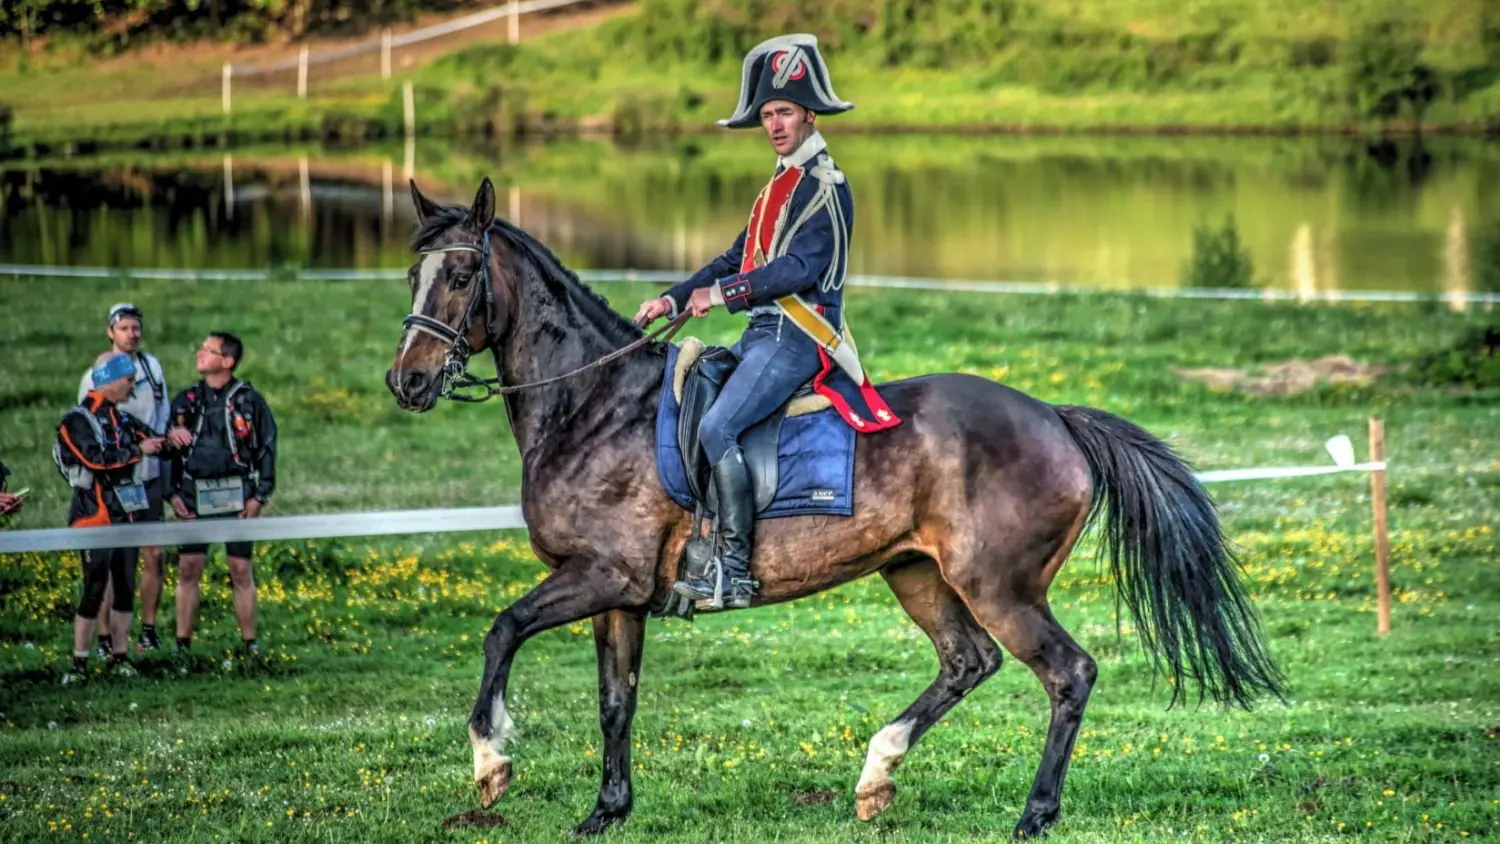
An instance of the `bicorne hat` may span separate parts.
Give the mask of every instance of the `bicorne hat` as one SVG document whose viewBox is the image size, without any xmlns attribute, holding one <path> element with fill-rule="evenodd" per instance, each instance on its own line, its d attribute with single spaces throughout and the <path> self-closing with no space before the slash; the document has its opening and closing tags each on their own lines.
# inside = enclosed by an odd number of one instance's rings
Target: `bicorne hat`
<svg viewBox="0 0 1500 844">
<path fill-rule="evenodd" d="M 853 104 L 840 99 L 834 92 L 826 65 L 818 49 L 817 37 L 810 34 L 789 34 L 768 39 L 749 51 L 744 60 L 738 106 L 731 118 L 717 121 L 720 126 L 735 129 L 755 127 L 760 124 L 759 110 L 764 103 L 771 100 L 788 100 L 819 114 L 835 114 L 853 109 Z"/>
</svg>

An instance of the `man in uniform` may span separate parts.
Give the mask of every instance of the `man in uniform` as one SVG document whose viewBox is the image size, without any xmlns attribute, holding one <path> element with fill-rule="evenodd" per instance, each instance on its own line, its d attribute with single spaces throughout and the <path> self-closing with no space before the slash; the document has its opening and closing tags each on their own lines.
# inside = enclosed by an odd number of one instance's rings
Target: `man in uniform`
<svg viewBox="0 0 1500 844">
<path fill-rule="evenodd" d="M 192 433 L 192 442 L 173 463 L 171 505 L 178 518 L 257 518 L 275 487 L 276 423 L 264 399 L 250 383 L 234 377 L 244 349 L 238 337 L 226 332 L 213 332 L 196 351 L 196 368 L 203 379 L 174 398 L 171 413 L 174 427 L 183 427 Z M 252 542 L 227 542 L 226 547 L 235 608 L 246 653 L 256 652 L 257 595 L 251 564 Z M 177 648 L 188 649 L 201 596 L 201 580 L 207 556 L 207 545 L 181 545 L 177 597 Z"/>
<path fill-rule="evenodd" d="M 144 457 L 161 453 L 167 446 L 165 441 L 118 407 L 135 389 L 136 363 L 126 354 L 108 353 L 100 358 L 90 376 L 96 387 L 87 392 L 82 403 L 68 412 L 58 428 L 54 459 L 74 490 L 68 523 L 75 528 L 136 522 L 149 505 L 148 493 L 136 477 L 135 468 Z M 112 662 L 125 664 L 132 609 L 137 548 L 114 548 L 81 550 L 83 583 L 75 620 L 74 670 L 80 672 L 87 666 L 89 636 L 100 613 L 107 585 L 113 583 L 111 603 Z"/>
<path fill-rule="evenodd" d="M 131 394 L 117 406 L 156 435 L 167 435 L 170 403 L 167 385 L 161 364 L 155 356 L 141 349 L 144 321 L 142 310 L 130 303 L 118 303 L 110 308 L 106 332 L 114 353 L 127 355 L 133 360 L 136 373 Z M 163 585 L 163 549 L 159 546 L 146 546 L 139 550 L 144 564 L 140 582 L 142 605 L 142 625 L 137 644 L 142 651 L 158 650 L 161 646 L 154 626 Z M 135 465 L 135 480 L 143 486 L 148 496 L 148 507 L 134 516 L 140 522 L 164 522 L 165 463 L 160 457 L 148 456 Z M 99 628 L 101 658 L 108 653 L 110 640 L 107 608 L 102 610 Z M 77 399 L 82 403 L 87 393 L 95 387 L 91 370 L 83 373 Z M 168 436 L 177 445 L 186 445 L 185 432 L 178 431 Z"/>
<path fill-rule="evenodd" d="M 749 576 L 754 515 L 753 488 L 738 440 L 747 430 L 774 412 L 810 379 L 855 430 L 868 433 L 900 424 L 863 373 L 844 320 L 842 294 L 853 227 L 853 200 L 844 174 L 836 167 L 816 126 L 817 116 L 842 113 L 854 107 L 836 96 L 814 36 L 801 34 L 771 38 L 752 49 L 744 60 L 738 108 L 719 125 L 732 129 L 762 127 L 778 159 L 774 175 L 755 201 L 746 228 L 727 251 L 659 298 L 643 302 L 635 317 L 639 325 L 688 310 L 701 317 L 717 306 L 750 316 L 747 329 L 733 350 L 740 363 L 699 425 L 701 442 L 713 470 L 721 544 L 707 579 L 679 581 L 676 592 L 714 607 L 748 607 L 756 585 Z"/>
</svg>

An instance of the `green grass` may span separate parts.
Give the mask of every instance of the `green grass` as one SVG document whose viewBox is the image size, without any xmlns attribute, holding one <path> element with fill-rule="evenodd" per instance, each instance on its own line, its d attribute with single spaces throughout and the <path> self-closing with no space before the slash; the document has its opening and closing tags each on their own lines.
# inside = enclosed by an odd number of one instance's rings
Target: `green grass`
<svg viewBox="0 0 1500 844">
<path fill-rule="evenodd" d="M 1257 840 L 1454 841 L 1500 834 L 1500 644 L 1493 623 L 1500 606 L 1494 515 L 1500 502 L 1496 396 L 1425 388 L 1396 372 L 1367 387 L 1323 387 L 1270 400 L 1212 391 L 1173 377 L 1172 366 L 1244 366 L 1342 352 L 1362 361 L 1400 365 L 1494 318 L 1426 306 L 1336 307 L 1166 301 L 1128 296 L 995 297 L 850 289 L 850 320 L 879 379 L 952 369 L 995 377 L 1049 401 L 1091 404 L 1124 414 L 1171 441 L 1200 468 L 1323 463 L 1322 440 L 1342 431 L 1361 443 L 1368 414 L 1386 418 L 1390 470 L 1395 632 L 1375 637 L 1367 479 L 1354 475 L 1212 487 L 1278 657 L 1290 676 L 1291 702 L 1244 713 L 1165 708 L 1166 689 L 1152 682 L 1132 635 L 1116 639 L 1113 590 L 1084 546 L 1051 590 L 1058 618 L 1101 663 L 1054 841 Z M 501 805 L 506 828 L 444 831 L 443 818 L 474 807 L 463 724 L 477 687 L 481 638 L 495 614 L 542 576 L 520 532 L 272 544 L 257 552 L 265 659 L 223 661 L 235 637 L 222 561 L 211 561 L 196 662 L 144 659 L 139 679 L 96 675 L 83 687 L 60 687 L 78 575 L 72 556 L 28 555 L 0 559 L 0 840 L 52 840 L 423 841 L 557 840 L 591 808 L 599 769 L 593 650 L 586 623 L 537 636 L 520 653 L 511 682 L 518 781 Z M 963 841 L 1004 837 L 1021 810 L 1047 726 L 1045 695 L 1014 659 L 924 738 L 897 773 L 897 804 L 869 826 L 853 820 L 852 794 L 869 736 L 916 697 L 937 667 L 929 645 L 874 577 L 783 607 L 650 625 L 635 733 L 636 811 L 621 840 Z M 408 303 L 401 284 L 239 284 L 0 280 L 0 334 L 11 360 L 0 372 L 0 453 L 36 495 L 14 528 L 60 524 L 67 490 L 42 453 L 83 365 L 98 349 L 97 310 L 127 296 L 147 309 L 149 338 L 175 388 L 185 383 L 192 344 L 209 328 L 228 324 L 247 340 L 246 376 L 264 389 L 283 426 L 281 489 L 269 513 L 514 503 L 518 466 L 499 406 L 445 406 L 421 418 L 397 413 L 380 382 Z M 689 333 L 723 342 L 739 322 L 719 313 Z M 624 311 L 652 289 L 613 283 L 599 288 Z"/>
</svg>

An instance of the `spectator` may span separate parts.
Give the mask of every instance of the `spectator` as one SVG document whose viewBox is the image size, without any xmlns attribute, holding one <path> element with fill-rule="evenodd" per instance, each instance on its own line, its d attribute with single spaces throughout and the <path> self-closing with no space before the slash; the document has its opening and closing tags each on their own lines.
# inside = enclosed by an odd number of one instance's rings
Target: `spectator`
<svg viewBox="0 0 1500 844">
<path fill-rule="evenodd" d="M 117 407 L 142 423 L 155 435 L 167 435 L 179 446 L 187 444 L 187 431 L 167 433 L 170 410 L 169 392 L 161 363 L 155 356 L 141 350 L 144 322 L 142 310 L 130 303 L 119 303 L 109 309 L 106 333 L 114 353 L 125 354 L 132 359 L 136 372 L 131 395 Z M 161 646 L 155 627 L 156 618 L 163 585 L 163 550 L 159 545 L 140 548 L 143 565 L 140 583 L 142 606 L 142 623 L 137 646 L 143 651 L 158 650 Z M 136 522 L 164 522 L 165 503 L 166 463 L 160 458 L 150 455 L 136 464 L 134 479 L 145 488 L 148 500 L 147 508 L 136 515 Z M 108 621 L 110 594 L 107 588 L 99 622 L 101 659 L 110 652 L 110 626 Z M 90 372 L 84 372 L 79 387 L 79 403 L 83 402 L 88 391 L 94 388 Z"/>
<path fill-rule="evenodd" d="M 206 518 L 257 518 L 275 487 L 276 424 L 266 402 L 250 383 L 236 379 L 235 371 L 242 358 L 243 345 L 236 336 L 225 331 L 210 334 L 196 351 L 196 367 L 203 379 L 174 398 L 171 409 L 172 425 L 191 431 L 192 443 L 173 460 L 171 506 L 179 519 Z M 226 546 L 235 610 L 247 654 L 256 651 L 257 598 L 251 563 L 253 542 L 228 542 Z M 189 649 L 201 593 L 201 579 L 206 562 L 207 545 L 180 545 L 179 574 L 177 590 L 177 650 Z"/>
<path fill-rule="evenodd" d="M 91 375 L 97 387 L 86 394 L 85 401 L 65 414 L 58 429 L 54 458 L 74 489 L 69 516 L 70 526 L 85 527 L 135 522 L 149 504 L 145 488 L 134 478 L 135 467 L 143 457 L 161 453 L 167 442 L 116 406 L 130 395 L 135 383 L 135 364 L 127 354 L 109 353 L 101 357 Z M 83 586 L 75 620 L 74 670 L 81 673 L 87 667 L 89 637 L 100 610 L 107 584 L 113 579 L 115 587 L 112 598 L 112 663 L 128 667 L 126 653 L 131 618 L 137 548 L 111 548 L 82 550 Z"/>
</svg>

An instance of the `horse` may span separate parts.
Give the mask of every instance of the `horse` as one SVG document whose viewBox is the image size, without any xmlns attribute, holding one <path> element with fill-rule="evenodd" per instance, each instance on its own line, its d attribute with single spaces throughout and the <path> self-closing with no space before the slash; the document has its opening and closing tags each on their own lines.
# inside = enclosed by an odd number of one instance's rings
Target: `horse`
<svg viewBox="0 0 1500 844">
<path fill-rule="evenodd" d="M 1060 625 L 1049 608 L 1047 590 L 1087 526 L 1101 523 L 1099 546 L 1156 672 L 1168 675 L 1174 706 L 1196 685 L 1198 698 L 1249 709 L 1265 694 L 1283 699 L 1284 677 L 1265 646 L 1259 616 L 1243 591 L 1237 560 L 1226 544 L 1214 505 L 1185 462 L 1166 443 L 1121 417 L 1090 407 L 1048 404 L 990 379 L 939 372 L 885 383 L 879 387 L 903 425 L 857 439 L 853 515 L 841 518 L 786 517 L 757 523 L 751 572 L 761 587 L 750 609 L 795 600 L 878 572 L 937 651 L 939 674 L 908 708 L 872 736 L 854 795 L 857 818 L 868 821 L 892 805 L 896 791 L 891 774 L 924 733 L 1002 665 L 1002 647 L 1034 673 L 1050 697 L 1050 723 L 1035 778 L 1014 833 L 1037 837 L 1058 820 L 1069 761 L 1096 675 L 1096 663 Z M 483 643 L 484 667 L 468 730 L 480 803 L 487 810 L 506 792 L 514 773 L 504 745 L 514 725 L 506 707 L 508 676 L 517 651 L 532 635 L 591 618 L 597 657 L 603 771 L 594 810 L 573 830 L 577 836 L 597 834 L 628 817 L 633 805 L 630 738 L 647 616 L 668 596 L 695 517 L 667 497 L 654 466 L 654 428 L 668 345 L 617 313 L 538 240 L 496 215 L 493 185 L 484 178 L 471 206 L 437 204 L 409 182 L 420 227 L 411 246 L 420 258 L 408 270 L 413 303 L 385 382 L 401 409 L 425 413 L 441 398 L 501 396 L 523 464 L 521 508 L 532 550 L 550 571 L 543 581 L 498 614 Z M 471 354 L 490 351 L 499 377 L 482 383 L 465 370 Z M 463 395 L 462 386 L 485 387 L 487 396 Z"/>
</svg>

